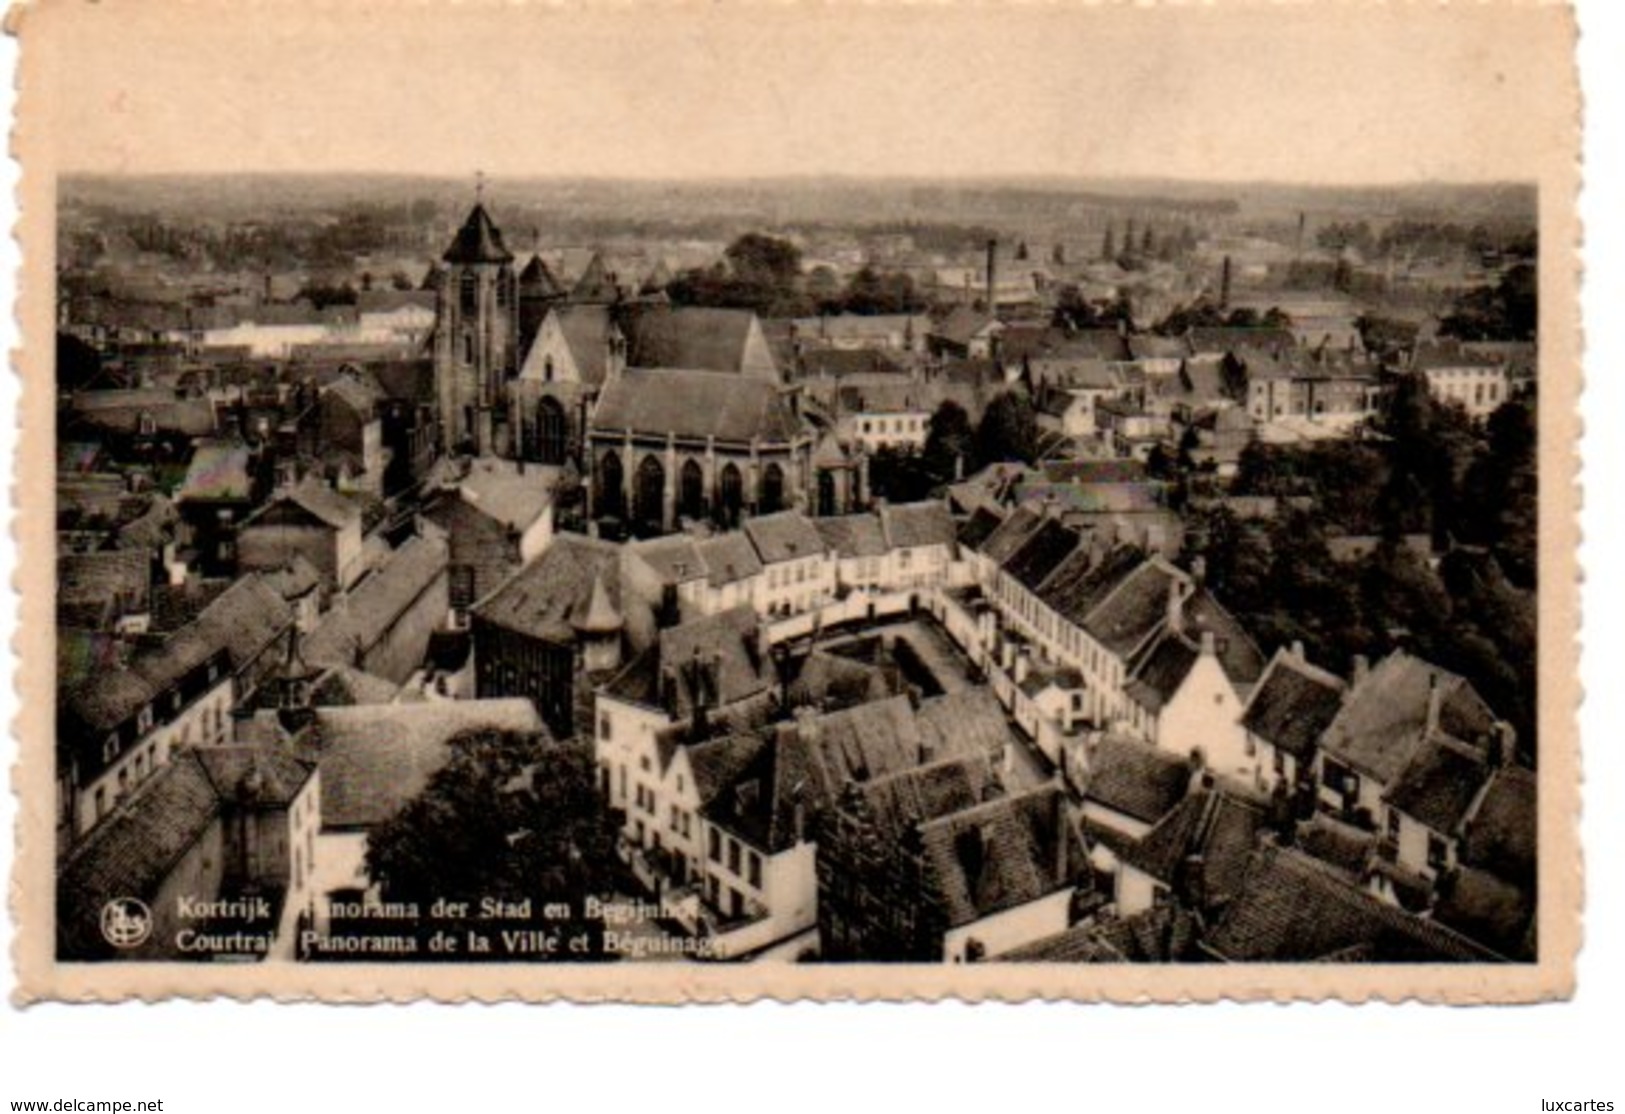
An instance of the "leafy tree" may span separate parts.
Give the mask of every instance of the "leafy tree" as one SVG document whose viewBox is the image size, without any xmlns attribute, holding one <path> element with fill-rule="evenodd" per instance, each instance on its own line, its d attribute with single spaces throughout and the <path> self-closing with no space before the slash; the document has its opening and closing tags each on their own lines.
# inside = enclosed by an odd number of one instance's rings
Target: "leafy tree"
<svg viewBox="0 0 1625 1114">
<path fill-rule="evenodd" d="M 928 421 L 927 437 L 922 452 L 922 464 L 940 483 L 952 481 L 961 460 L 967 474 L 975 467 L 976 434 L 966 410 L 956 401 L 948 399 L 941 403 Z"/>
<path fill-rule="evenodd" d="M 556 744 L 541 736 L 475 731 L 452 740 L 452 757 L 418 796 L 368 837 L 367 872 L 378 882 L 386 900 L 416 902 L 422 910 L 438 899 L 476 902 L 486 897 L 515 902 L 530 899 L 535 917 L 546 903 L 570 905 L 570 918 L 549 918 L 545 927 L 587 934 L 595 943 L 595 952 L 550 958 L 596 958 L 600 927 L 583 916 L 584 899 L 609 893 L 614 885 L 614 835 L 595 787 L 595 766 L 589 753 L 577 746 Z"/>
<path fill-rule="evenodd" d="M 1031 463 L 1036 459 L 1039 439 L 1036 414 L 1031 400 L 1024 391 L 1004 391 L 990 402 L 977 429 L 977 457 L 982 464 L 1005 461 L 1020 461 Z"/>
</svg>

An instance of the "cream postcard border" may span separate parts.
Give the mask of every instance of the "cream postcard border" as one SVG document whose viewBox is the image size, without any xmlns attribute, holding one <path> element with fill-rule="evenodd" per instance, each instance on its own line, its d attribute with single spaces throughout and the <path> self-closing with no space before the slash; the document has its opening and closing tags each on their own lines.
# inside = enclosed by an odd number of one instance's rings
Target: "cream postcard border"
<svg viewBox="0 0 1625 1114">
<path fill-rule="evenodd" d="M 18 107 L 12 150 L 21 163 L 19 238 L 23 257 L 17 313 L 23 345 L 12 357 L 23 378 L 15 491 L 20 616 L 16 646 L 21 713 L 13 727 L 20 757 L 11 775 L 19 806 L 10 905 L 17 928 L 13 948 L 18 1002 L 230 997 L 337 1002 L 433 1000 L 618 1001 L 667 1003 L 758 1000 L 1069 1000 L 1131 1002 L 1242 1000 L 1421 1000 L 1464 1004 L 1542 1001 L 1572 995 L 1584 895 L 1578 824 L 1580 769 L 1578 731 L 1578 463 L 1580 364 L 1578 183 L 1581 129 L 1573 11 L 1550 3 L 1549 35 L 1527 45 L 1564 70 L 1556 116 L 1573 122 L 1529 156 L 1540 204 L 1540 336 L 1539 847 L 1539 963 L 1524 965 L 1071 965 L 1055 963 L 940 966 L 749 964 L 472 965 L 60 963 L 54 959 L 53 743 L 54 731 L 54 391 L 52 387 L 57 156 L 54 110 L 40 86 L 61 55 L 60 11 L 87 0 L 42 0 L 10 11 L 6 28 L 21 38 Z M 446 19 L 466 5 L 398 0 L 261 0 L 289 25 L 319 25 L 326 9 L 348 6 L 388 7 L 399 21 Z M 219 17 L 248 6 L 212 0 L 111 0 L 102 7 L 168 5 L 178 21 Z M 1404 6 L 1319 3 L 1327 18 L 1406 19 Z M 1518 4 L 1459 5 L 1486 35 L 1507 33 L 1498 15 Z M 566 4 L 574 18 L 592 19 L 598 4 Z M 1259 6 L 1233 1 L 1219 11 Z"/>
</svg>

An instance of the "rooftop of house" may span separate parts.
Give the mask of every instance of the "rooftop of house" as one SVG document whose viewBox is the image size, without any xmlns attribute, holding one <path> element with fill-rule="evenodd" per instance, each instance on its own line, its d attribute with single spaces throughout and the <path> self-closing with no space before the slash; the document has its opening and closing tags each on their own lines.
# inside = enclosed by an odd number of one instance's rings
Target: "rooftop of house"
<svg viewBox="0 0 1625 1114">
<path fill-rule="evenodd" d="M 1084 792 L 1084 799 L 1144 823 L 1155 824 L 1170 812 L 1186 795 L 1192 780 L 1191 765 L 1186 759 L 1137 738 L 1106 733 L 1093 743 L 1087 751 L 1088 774 Z"/>
<path fill-rule="evenodd" d="M 1220 907 L 1241 888 L 1249 859 L 1267 828 L 1267 808 L 1263 802 L 1224 783 L 1195 788 L 1136 844 L 1123 850 L 1122 861 L 1167 886 L 1197 885 L 1201 893 L 1195 902 L 1205 909 Z M 1198 878 L 1181 877 L 1192 862 L 1201 864 Z M 1192 900 L 1187 893 L 1181 899 Z"/>
<path fill-rule="evenodd" d="M 700 707 L 711 713 L 770 692 L 776 680 L 773 664 L 761 645 L 758 620 L 752 607 L 745 605 L 660 630 L 656 642 L 638 655 L 606 685 L 605 694 L 645 706 L 663 708 L 676 720 L 690 719 Z"/>
<path fill-rule="evenodd" d="M 1388 786 L 1402 774 L 1420 748 L 1437 731 L 1464 742 L 1473 742 L 1494 730 L 1495 717 L 1466 679 L 1398 650 L 1377 664 L 1352 685 L 1345 701 L 1322 736 L 1321 747 L 1328 754 Z M 1430 703 L 1437 699 L 1437 714 L 1430 717 Z"/>
<path fill-rule="evenodd" d="M 729 531 L 698 542 L 696 547 L 704 564 L 711 586 L 718 588 L 760 575 L 764 569 L 754 546 L 743 532 Z"/>
<path fill-rule="evenodd" d="M 754 547 L 764 566 L 805 559 L 822 555 L 827 551 L 823 538 L 810 519 L 797 511 L 783 511 L 749 518 L 744 524 L 744 532 Z"/>
<path fill-rule="evenodd" d="M 1538 831 L 1537 778 L 1532 771 L 1516 765 L 1502 765 L 1493 769 L 1481 800 L 1467 823 L 1460 853 L 1462 862 L 1524 887 L 1534 887 L 1538 858 L 1537 837 Z"/>
<path fill-rule="evenodd" d="M 408 538 L 384 563 L 352 587 L 338 606 L 326 613 L 305 643 L 304 651 L 309 661 L 323 665 L 356 664 L 357 654 L 370 650 L 436 579 L 445 576 L 449 550 L 443 535 L 436 531 Z"/>
<path fill-rule="evenodd" d="M 1123 918 L 1089 921 L 1000 955 L 997 961 L 1008 962 L 1119 963 L 1127 962 L 1162 963 L 1191 959 L 1199 928 L 1196 915 L 1178 905 L 1166 903 Z"/>
<path fill-rule="evenodd" d="M 841 516 L 816 518 L 811 521 L 822 539 L 825 548 L 834 552 L 842 559 L 852 559 L 884 556 L 887 551 L 887 544 L 880 517 L 872 513 L 859 513 Z"/>
<path fill-rule="evenodd" d="M 1241 723 L 1246 730 L 1281 751 L 1302 760 L 1308 757 L 1339 710 L 1347 686 L 1339 677 L 1309 663 L 1291 649 L 1281 649 L 1271 660 L 1244 710 Z"/>
<path fill-rule="evenodd" d="M 571 533 L 560 533 L 539 558 L 515 572 L 509 579 L 473 606 L 472 613 L 482 621 L 549 642 L 570 644 L 577 636 L 577 624 L 587 616 L 596 585 L 601 579 L 613 605 L 623 612 L 632 603 L 621 582 L 619 547 L 611 543 Z"/>
<path fill-rule="evenodd" d="M 57 891 L 60 941 L 66 954 L 81 956 L 98 954 L 103 948 L 100 932 L 102 907 L 109 901 L 123 896 L 152 901 L 166 878 L 218 818 L 223 805 L 271 810 L 285 809 L 310 780 L 314 768 L 277 749 L 230 745 L 217 747 L 182 749 L 99 824 L 62 864 Z"/>
<path fill-rule="evenodd" d="M 1081 833 L 1067 820 L 1065 794 L 1056 786 L 1045 786 L 1025 793 L 998 798 L 921 823 L 918 828 L 926 874 L 925 884 L 940 902 L 950 927 L 968 924 L 1071 887 L 1078 874 L 1088 868 Z"/>
<path fill-rule="evenodd" d="M 960 545 L 972 551 L 980 551 L 987 540 L 1003 521 L 1003 516 L 988 506 L 977 506 L 957 528 L 957 539 Z"/>
<path fill-rule="evenodd" d="M 316 477 L 307 475 L 298 483 L 275 492 L 267 501 L 244 521 L 243 525 L 248 526 L 259 522 L 276 506 L 290 504 L 301 509 L 324 525 L 334 529 L 340 529 L 360 523 L 363 514 L 359 504 L 335 490 Z"/>
<path fill-rule="evenodd" d="M 1180 589 L 1180 572 L 1153 557 L 1142 562 L 1118 582 L 1083 621 L 1082 625 L 1095 639 L 1113 653 L 1127 657 L 1168 619 L 1170 593 Z"/>
<path fill-rule="evenodd" d="M 1306 855 L 1284 848 L 1264 846 L 1245 862 L 1238 887 L 1204 940 L 1204 949 L 1228 962 L 1313 962 L 1362 960 L 1369 962 L 1486 962 L 1498 957 L 1453 931 L 1385 903 Z"/>
<path fill-rule="evenodd" d="M 1384 793 L 1384 802 L 1435 832 L 1453 836 L 1460 831 L 1490 772 L 1482 752 L 1447 738 L 1431 738 L 1421 746 L 1399 777 Z"/>
<path fill-rule="evenodd" d="M 489 457 L 481 457 L 470 461 L 466 470 L 456 479 L 454 491 L 463 502 L 509 528 L 522 532 L 536 523 L 553 503 L 554 475 L 547 469 Z"/>
<path fill-rule="evenodd" d="M 891 549 L 913 548 L 933 545 L 952 546 L 955 541 L 955 527 L 945 503 L 938 499 L 910 503 L 888 503 L 880 505 L 878 513 L 887 543 Z"/>
<path fill-rule="evenodd" d="M 625 549 L 628 554 L 636 557 L 652 571 L 662 584 L 675 586 L 706 578 L 708 570 L 695 539 L 686 535 L 667 535 L 627 543 Z"/>
<path fill-rule="evenodd" d="M 321 773 L 321 817 L 325 830 L 369 829 L 390 819 L 425 788 L 433 776 L 452 758 L 452 742 L 461 734 L 491 731 L 536 736 L 546 732 L 532 701 L 522 698 L 506 698 L 318 708 L 310 739 Z"/>
</svg>

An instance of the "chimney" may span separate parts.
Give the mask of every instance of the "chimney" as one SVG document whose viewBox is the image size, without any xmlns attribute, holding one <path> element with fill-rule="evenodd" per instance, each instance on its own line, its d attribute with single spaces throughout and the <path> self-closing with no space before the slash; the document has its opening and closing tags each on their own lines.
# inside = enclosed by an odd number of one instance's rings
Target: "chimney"
<svg viewBox="0 0 1625 1114">
<path fill-rule="evenodd" d="M 995 314 L 996 308 L 995 294 L 996 290 L 996 262 L 997 240 L 990 238 L 986 244 L 986 311 L 990 316 Z"/>
<path fill-rule="evenodd" d="M 1305 659 L 1305 655 L 1304 646 L 1301 640 L 1294 640 L 1290 645 L 1288 651 L 1288 655 L 1292 660 L 1302 663 Z"/>
<path fill-rule="evenodd" d="M 1359 686 L 1369 675 L 1370 667 L 1368 657 L 1363 654 L 1354 654 L 1352 660 L 1352 685 Z"/>
<path fill-rule="evenodd" d="M 1199 587 L 1205 583 L 1207 568 L 1205 556 L 1197 555 L 1190 561 L 1190 573 L 1195 584 Z"/>
<path fill-rule="evenodd" d="M 1438 730 L 1442 696 L 1437 672 L 1430 672 L 1426 713 L 1426 735 L 1430 736 Z"/>
<path fill-rule="evenodd" d="M 1510 724 L 1504 721 L 1497 721 L 1492 729 L 1491 745 L 1492 749 L 1490 757 L 1492 764 L 1498 767 L 1507 767 L 1512 765 L 1516 751 L 1516 731 Z"/>
<path fill-rule="evenodd" d="M 1213 631 L 1203 630 L 1200 635 L 1200 654 L 1204 657 L 1212 657 L 1216 655 L 1216 645 L 1215 636 Z"/>
<path fill-rule="evenodd" d="M 1167 600 L 1166 624 L 1171 632 L 1179 633 L 1183 630 L 1184 622 L 1183 608 L 1184 599 L 1179 582 L 1175 580 L 1170 583 Z"/>
</svg>

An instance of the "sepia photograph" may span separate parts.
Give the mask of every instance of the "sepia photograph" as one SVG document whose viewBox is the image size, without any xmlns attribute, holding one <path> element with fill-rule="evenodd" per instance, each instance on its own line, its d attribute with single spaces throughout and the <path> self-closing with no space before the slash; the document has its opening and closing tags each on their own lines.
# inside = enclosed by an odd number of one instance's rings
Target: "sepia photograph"
<svg viewBox="0 0 1625 1114">
<path fill-rule="evenodd" d="M 290 23 L 257 6 L 212 21 L 209 4 L 56 3 L 22 15 L 25 389 L 23 612 L 24 993 L 50 998 L 246 994 L 522 997 L 1326 996 L 1519 1002 L 1571 993 L 1579 914 L 1575 544 L 1577 91 L 1566 6 L 1280 9 L 339 6 Z"/>
</svg>

